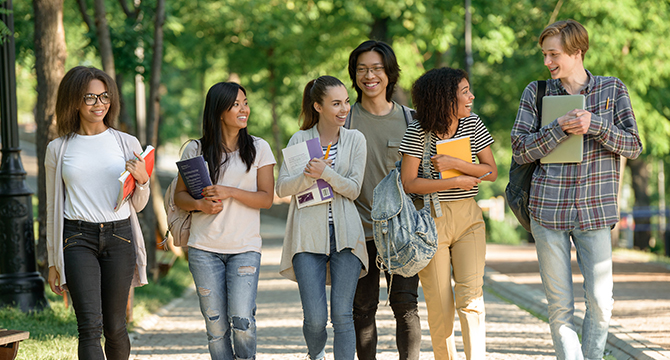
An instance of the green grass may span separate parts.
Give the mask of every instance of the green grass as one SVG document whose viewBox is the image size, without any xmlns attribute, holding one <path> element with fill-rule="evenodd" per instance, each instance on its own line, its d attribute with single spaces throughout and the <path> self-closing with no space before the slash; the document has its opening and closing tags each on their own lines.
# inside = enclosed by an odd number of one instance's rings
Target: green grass
<svg viewBox="0 0 670 360">
<path fill-rule="evenodd" d="M 0 328 L 24 330 L 30 332 L 30 338 L 20 343 L 17 360 L 77 360 L 77 327 L 75 315 L 71 307 L 66 309 L 62 298 L 52 293 L 48 286 L 44 289 L 51 308 L 38 312 L 24 313 L 17 309 L 8 307 L 0 309 Z M 183 259 L 177 259 L 168 274 L 157 282 L 135 289 L 134 316 L 134 322 L 140 321 L 146 315 L 156 311 L 175 298 L 180 296 L 192 281 L 187 262 Z"/>
<path fill-rule="evenodd" d="M 617 248 L 612 251 L 618 255 L 622 255 L 630 259 L 638 261 L 647 262 L 659 263 L 667 265 L 670 265 L 670 257 L 663 256 L 652 252 L 637 250 L 629 249 Z"/>
</svg>

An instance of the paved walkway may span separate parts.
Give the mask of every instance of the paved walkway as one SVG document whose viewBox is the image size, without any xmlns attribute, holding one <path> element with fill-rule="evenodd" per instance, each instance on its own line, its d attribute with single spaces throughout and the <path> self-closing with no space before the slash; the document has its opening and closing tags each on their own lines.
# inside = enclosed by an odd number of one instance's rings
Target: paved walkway
<svg viewBox="0 0 670 360">
<path fill-rule="evenodd" d="M 264 239 L 264 245 L 257 301 L 258 310 L 257 315 L 258 359 L 305 359 L 306 347 L 302 333 L 302 312 L 297 284 L 278 275 L 281 250 L 281 239 Z M 191 288 L 184 296 L 143 321 L 135 329 L 131 360 L 161 359 L 200 360 L 209 359 L 204 321 L 200 312 L 195 291 Z M 487 323 L 488 359 L 553 359 L 553 350 L 547 325 L 525 311 L 487 292 L 485 296 L 487 312 Z M 379 329 L 378 360 L 398 359 L 395 347 L 395 323 L 390 307 L 384 305 L 386 298 L 382 297 L 377 322 Z M 430 342 L 425 303 L 421 296 L 420 315 L 422 322 L 422 338 L 421 359 L 433 359 Z M 457 345 L 463 360 L 460 324 L 456 324 Z M 332 359 L 332 330 L 329 326 L 328 359 Z M 386 284 L 382 279 L 381 284 L 385 288 Z"/>
<path fill-rule="evenodd" d="M 548 325 L 509 300 L 546 318 L 546 303 L 539 278 L 534 246 L 521 246 L 488 245 L 485 300 L 487 312 L 487 359 L 555 359 Z M 670 282 L 670 271 L 666 266 L 636 262 L 621 256 L 615 256 L 615 295 L 616 305 L 607 348 L 609 353 L 617 359 L 670 359 Z M 302 314 L 297 285 L 278 274 L 283 222 L 275 218 L 262 216 L 263 254 L 257 303 L 258 359 L 305 359 L 306 349 L 301 330 Z M 132 360 L 154 359 L 209 359 L 204 325 L 195 292 L 192 288 L 182 297 L 138 325 L 134 336 Z M 382 297 L 378 317 L 379 335 L 378 360 L 398 359 L 395 347 L 395 323 L 390 309 Z M 419 309 L 422 322 L 422 338 L 421 359 L 433 359 L 428 328 L 425 303 L 421 296 Z M 460 325 L 457 321 L 456 330 L 459 359 L 463 359 Z M 327 351 L 332 360 L 332 329 L 329 327 L 329 343 Z M 577 296 L 581 296 L 579 275 L 575 284 Z M 578 301 L 578 315 L 583 317 L 583 301 Z M 385 288 L 383 279 L 380 284 Z"/>
</svg>

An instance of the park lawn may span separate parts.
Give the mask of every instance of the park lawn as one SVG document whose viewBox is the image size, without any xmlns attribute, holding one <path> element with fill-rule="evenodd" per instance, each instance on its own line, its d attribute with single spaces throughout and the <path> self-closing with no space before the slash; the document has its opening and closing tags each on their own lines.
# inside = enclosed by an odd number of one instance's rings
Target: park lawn
<svg viewBox="0 0 670 360">
<path fill-rule="evenodd" d="M 14 308 L 0 308 L 0 328 L 17 329 L 30 332 L 30 338 L 20 343 L 17 360 L 77 360 L 77 327 L 75 315 L 71 308 L 65 308 L 63 298 L 53 294 L 47 285 L 45 290 L 50 307 L 40 312 L 24 313 Z M 132 330 L 133 323 L 156 311 L 173 299 L 180 296 L 192 282 L 187 261 L 180 258 L 175 263 L 166 276 L 162 278 L 157 282 L 152 282 L 142 287 L 135 289 L 134 312 L 134 322 L 130 324 L 129 329 Z"/>
</svg>

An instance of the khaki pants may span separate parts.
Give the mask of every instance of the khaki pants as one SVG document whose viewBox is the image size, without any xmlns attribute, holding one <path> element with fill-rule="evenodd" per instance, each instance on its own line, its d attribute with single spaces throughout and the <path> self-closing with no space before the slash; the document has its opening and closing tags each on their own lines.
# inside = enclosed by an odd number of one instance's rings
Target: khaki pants
<svg viewBox="0 0 670 360">
<path fill-rule="evenodd" d="M 444 216 L 435 219 L 438 233 L 438 250 L 428 266 L 419 273 L 428 312 L 428 320 L 435 360 L 457 359 L 454 337 L 454 312 L 458 310 L 465 352 L 467 360 L 485 359 L 485 313 L 483 297 L 483 281 L 486 245 L 484 223 L 481 210 L 473 198 L 458 201 L 440 202 Z M 452 267 L 455 285 L 452 291 L 451 281 Z"/>
</svg>

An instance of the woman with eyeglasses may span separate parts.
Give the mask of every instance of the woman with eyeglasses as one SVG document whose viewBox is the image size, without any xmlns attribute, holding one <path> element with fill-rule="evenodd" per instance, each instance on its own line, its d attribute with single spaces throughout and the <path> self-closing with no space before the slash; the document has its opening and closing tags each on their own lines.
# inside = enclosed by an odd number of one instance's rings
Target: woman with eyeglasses
<svg viewBox="0 0 670 360">
<path fill-rule="evenodd" d="M 143 158 L 139 155 L 142 150 L 139 140 L 112 127 L 119 113 L 120 101 L 115 80 L 97 68 L 79 66 L 70 70 L 63 78 L 58 90 L 56 108 L 58 138 L 48 144 L 45 161 L 47 188 L 47 244 L 49 268 L 49 286 L 58 296 L 69 290 L 77 320 L 79 337 L 78 358 L 87 360 L 128 359 L 130 354 L 130 343 L 126 328 L 126 308 L 130 287 L 146 285 L 146 251 L 136 212 L 141 211 L 147 203 L 149 195 L 149 178 Z M 136 179 L 136 189 L 130 200 L 115 210 L 117 196 L 120 185 L 117 179 L 125 169 Z M 105 336 L 104 352 L 101 344 L 101 335 Z"/>
</svg>

